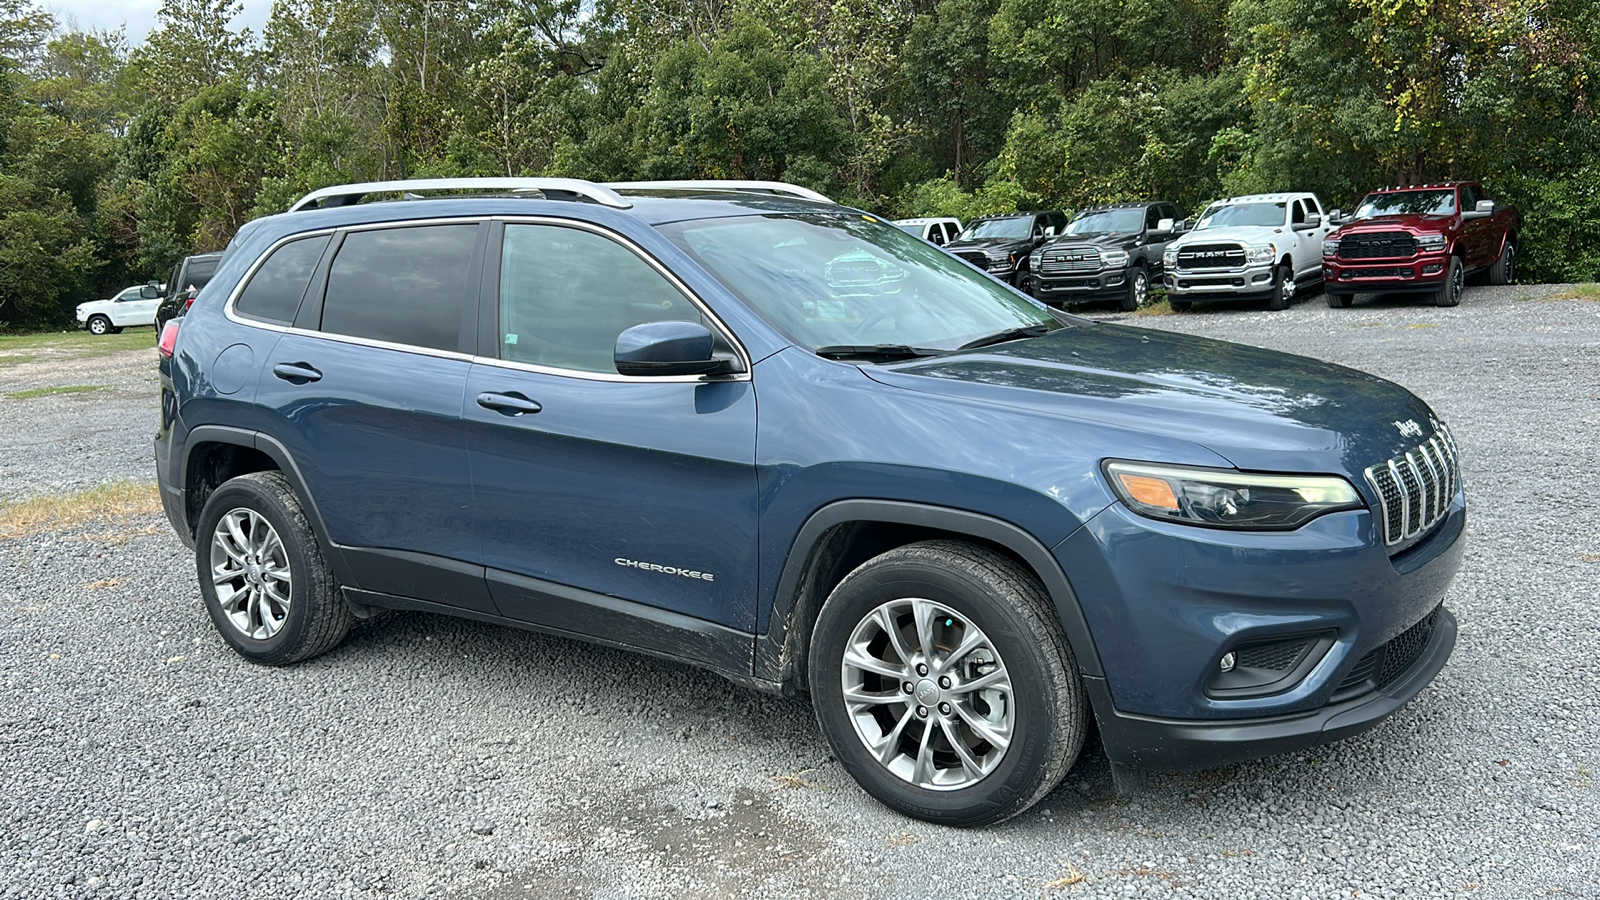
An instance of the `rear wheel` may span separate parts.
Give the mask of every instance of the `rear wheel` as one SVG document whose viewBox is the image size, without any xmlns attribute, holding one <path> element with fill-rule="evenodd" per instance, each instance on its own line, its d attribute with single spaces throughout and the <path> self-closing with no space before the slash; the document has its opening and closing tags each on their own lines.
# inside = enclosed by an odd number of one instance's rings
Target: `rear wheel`
<svg viewBox="0 0 1600 900">
<path fill-rule="evenodd" d="M 1449 261 L 1446 280 L 1434 296 L 1434 304 L 1439 307 L 1454 307 L 1459 305 L 1465 288 L 1464 271 L 1459 257 L 1452 256 Z"/>
<path fill-rule="evenodd" d="M 1054 611 L 1038 581 L 1016 562 L 993 551 L 953 541 L 929 541 L 892 550 L 862 564 L 836 587 L 819 613 L 809 658 L 810 684 L 819 724 L 840 762 L 869 794 L 907 815 L 943 825 L 974 826 L 998 822 L 1024 811 L 1057 785 L 1078 757 L 1088 725 L 1086 695 Z"/>
<path fill-rule="evenodd" d="M 1148 276 L 1143 266 L 1135 266 L 1130 272 L 1127 292 L 1121 300 L 1120 307 L 1122 311 L 1134 311 L 1146 304 L 1148 300 L 1149 284 Z"/>
<path fill-rule="evenodd" d="M 1500 285 L 1507 285 L 1515 283 L 1515 262 L 1516 250 L 1515 245 L 1507 241 L 1500 256 L 1489 271 L 1489 280 L 1491 284 Z"/>
<path fill-rule="evenodd" d="M 344 638 L 354 620 L 329 569 L 315 535 L 291 487 L 280 472 L 258 472 L 237 477 L 221 485 L 208 499 L 200 517 L 196 543 L 197 573 L 205 606 L 219 633 L 234 650 L 254 662 L 277 666 L 300 661 L 330 650 Z"/>
<path fill-rule="evenodd" d="M 1293 270 L 1290 266 L 1284 265 L 1276 269 L 1273 292 L 1269 299 L 1268 307 L 1273 310 L 1284 310 L 1288 308 L 1295 294 L 1297 287 L 1294 280 Z"/>
</svg>

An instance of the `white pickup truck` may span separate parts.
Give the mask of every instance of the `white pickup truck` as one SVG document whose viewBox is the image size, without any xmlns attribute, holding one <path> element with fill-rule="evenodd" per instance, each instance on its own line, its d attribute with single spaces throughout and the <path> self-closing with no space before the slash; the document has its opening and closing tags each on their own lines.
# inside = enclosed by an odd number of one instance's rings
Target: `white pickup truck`
<svg viewBox="0 0 1600 900">
<path fill-rule="evenodd" d="M 1185 311 L 1194 300 L 1229 301 L 1267 299 L 1270 309 L 1286 309 L 1301 286 L 1321 280 L 1322 239 L 1333 230 L 1318 198 L 1312 193 L 1277 193 L 1242 196 L 1213 202 L 1198 218 L 1193 230 L 1168 245 L 1163 254 L 1164 282 L 1172 309 Z"/>
</svg>

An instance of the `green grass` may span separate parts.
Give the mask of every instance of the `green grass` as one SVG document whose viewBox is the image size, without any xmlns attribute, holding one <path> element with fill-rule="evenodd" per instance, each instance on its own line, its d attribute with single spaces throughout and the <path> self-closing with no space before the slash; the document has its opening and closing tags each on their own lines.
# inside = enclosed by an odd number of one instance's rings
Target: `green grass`
<svg viewBox="0 0 1600 900">
<path fill-rule="evenodd" d="M 82 358 L 100 356 L 136 349 L 155 349 L 156 337 L 152 327 L 134 327 L 117 334 L 97 336 L 81 331 L 8 335 L 0 334 L 0 364 L 17 365 L 18 355 L 35 359 L 44 356 L 59 358 Z"/>
<path fill-rule="evenodd" d="M 1594 283 L 1575 284 L 1570 290 L 1555 295 L 1552 299 L 1563 300 L 1581 300 L 1600 301 L 1600 284 Z"/>
<path fill-rule="evenodd" d="M 64 496 L 41 497 L 9 503 L 0 503 L 0 538 L 12 538 L 41 531 L 67 528 L 95 521 L 112 521 L 132 516 L 152 513 L 162 509 L 155 484 L 147 482 L 122 481 L 99 486 Z"/>
<path fill-rule="evenodd" d="M 1151 301 L 1146 305 L 1136 310 L 1134 315 L 1141 316 L 1163 316 L 1176 314 L 1164 296 L 1160 299 Z"/>
<path fill-rule="evenodd" d="M 13 353 L 9 354 L 0 355 L 0 367 L 19 365 L 34 361 L 37 357 L 32 354 Z"/>
<path fill-rule="evenodd" d="M 62 386 L 44 387 L 8 393 L 4 396 L 10 399 L 22 400 L 53 396 L 90 392 L 103 389 L 103 386 L 87 385 L 73 385 L 69 386 Z"/>
</svg>

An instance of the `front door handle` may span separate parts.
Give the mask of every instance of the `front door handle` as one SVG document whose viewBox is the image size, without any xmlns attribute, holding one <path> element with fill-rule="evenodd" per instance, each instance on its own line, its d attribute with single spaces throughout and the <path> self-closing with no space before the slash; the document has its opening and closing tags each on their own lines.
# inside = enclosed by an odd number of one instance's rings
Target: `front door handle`
<svg viewBox="0 0 1600 900">
<path fill-rule="evenodd" d="M 496 411 L 508 416 L 538 413 L 542 410 L 542 405 L 517 392 L 503 393 L 484 392 L 477 395 L 477 403 L 482 407 Z"/>
<path fill-rule="evenodd" d="M 272 369 L 274 376 L 297 385 L 318 381 L 322 377 L 322 373 L 307 363 L 278 363 Z"/>
</svg>

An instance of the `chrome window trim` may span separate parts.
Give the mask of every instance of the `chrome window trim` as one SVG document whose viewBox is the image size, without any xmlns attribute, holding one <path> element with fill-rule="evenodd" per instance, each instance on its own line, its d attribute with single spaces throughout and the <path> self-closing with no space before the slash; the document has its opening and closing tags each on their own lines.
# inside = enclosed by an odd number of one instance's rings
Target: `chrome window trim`
<svg viewBox="0 0 1600 900">
<path fill-rule="evenodd" d="M 742 371 L 725 375 L 635 376 L 563 368 L 483 356 L 474 357 L 474 362 L 503 368 L 596 381 L 627 383 L 678 383 L 735 382 L 750 381 L 753 364 L 748 352 L 721 318 L 679 277 L 636 242 L 612 230 L 585 221 L 547 216 L 523 216 L 497 215 L 488 218 L 506 225 L 526 224 L 578 228 L 617 243 L 650 266 L 691 303 L 734 350 Z"/>
</svg>

